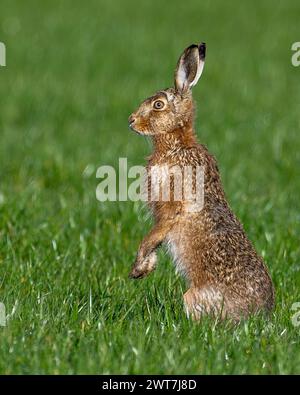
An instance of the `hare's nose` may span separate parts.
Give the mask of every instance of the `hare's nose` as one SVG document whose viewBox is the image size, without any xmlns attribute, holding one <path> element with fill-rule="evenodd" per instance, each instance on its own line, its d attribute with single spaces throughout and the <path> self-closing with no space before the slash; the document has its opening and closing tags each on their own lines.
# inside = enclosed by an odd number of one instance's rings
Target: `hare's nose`
<svg viewBox="0 0 300 395">
<path fill-rule="evenodd" d="M 128 119 L 129 125 L 132 125 L 135 121 L 135 117 L 133 115 L 132 113 Z"/>
</svg>

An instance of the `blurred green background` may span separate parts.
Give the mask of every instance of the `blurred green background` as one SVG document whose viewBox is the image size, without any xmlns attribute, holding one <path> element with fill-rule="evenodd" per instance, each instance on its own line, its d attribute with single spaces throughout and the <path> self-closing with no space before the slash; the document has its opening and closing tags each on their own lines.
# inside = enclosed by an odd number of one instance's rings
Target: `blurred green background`
<svg viewBox="0 0 300 395">
<path fill-rule="evenodd" d="M 0 67 L 0 302 L 4 303 L 8 314 L 6 327 L 0 327 L 0 373 L 10 373 L 300 373 L 299 328 L 292 323 L 292 304 L 300 301 L 299 247 L 300 217 L 299 192 L 300 141 L 299 137 L 300 69 L 291 65 L 292 43 L 300 41 L 299 22 L 300 4 L 298 0 L 274 1 L 209 0 L 163 1 L 154 0 L 46 1 L 1 0 L 0 21 L 0 39 L 7 47 L 7 67 Z M 139 243 L 150 224 L 142 204 L 127 202 L 99 204 L 95 196 L 97 167 L 104 164 L 117 165 L 119 157 L 127 157 L 129 165 L 143 164 L 152 147 L 146 140 L 127 130 L 127 117 L 142 100 L 157 90 L 171 85 L 176 62 L 183 48 L 201 40 L 207 43 L 207 57 L 204 73 L 193 93 L 197 104 L 197 136 L 217 158 L 230 204 L 243 223 L 254 244 L 269 266 L 277 290 L 277 306 L 270 320 L 255 317 L 234 327 L 226 323 L 217 325 L 208 319 L 199 324 L 186 320 L 182 307 L 182 294 L 186 288 L 184 281 L 176 275 L 169 258 L 162 251 L 159 266 L 155 274 L 140 282 L 128 281 L 127 275 Z"/>
</svg>

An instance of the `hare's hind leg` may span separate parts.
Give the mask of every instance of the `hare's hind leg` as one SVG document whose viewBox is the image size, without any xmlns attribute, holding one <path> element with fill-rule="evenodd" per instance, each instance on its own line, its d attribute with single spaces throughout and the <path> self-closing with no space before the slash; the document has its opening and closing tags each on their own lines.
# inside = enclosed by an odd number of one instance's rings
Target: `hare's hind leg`
<svg viewBox="0 0 300 395">
<path fill-rule="evenodd" d="M 224 298 L 222 294 L 219 290 L 212 286 L 207 286 L 200 288 L 190 288 L 184 295 L 184 303 L 187 316 L 195 320 L 199 320 L 204 314 L 212 315 L 216 317 L 224 318 L 226 315 L 226 307 L 224 303 Z"/>
</svg>

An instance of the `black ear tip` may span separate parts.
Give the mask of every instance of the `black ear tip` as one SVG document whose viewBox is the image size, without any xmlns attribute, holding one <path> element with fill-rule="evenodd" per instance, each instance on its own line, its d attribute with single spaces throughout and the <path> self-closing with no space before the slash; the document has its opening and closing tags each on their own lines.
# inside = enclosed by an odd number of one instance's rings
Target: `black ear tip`
<svg viewBox="0 0 300 395">
<path fill-rule="evenodd" d="M 202 42 L 202 43 L 199 44 L 199 55 L 201 60 L 204 60 L 205 59 L 206 51 L 206 44 Z"/>
</svg>

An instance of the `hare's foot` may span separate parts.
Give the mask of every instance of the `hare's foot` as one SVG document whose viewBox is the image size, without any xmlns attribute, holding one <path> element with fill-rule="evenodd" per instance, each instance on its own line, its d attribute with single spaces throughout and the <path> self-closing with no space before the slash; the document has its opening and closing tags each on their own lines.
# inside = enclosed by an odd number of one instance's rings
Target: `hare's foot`
<svg viewBox="0 0 300 395">
<path fill-rule="evenodd" d="M 206 286 L 202 288 L 190 288 L 184 295 L 184 303 L 187 316 L 195 320 L 199 320 L 204 314 L 208 314 L 221 317 L 222 319 L 226 314 L 224 307 L 224 301 L 222 293 L 218 290 L 212 286 Z"/>
<path fill-rule="evenodd" d="M 134 264 L 132 269 L 129 275 L 130 278 L 139 279 L 143 278 L 145 277 L 155 269 L 157 261 L 157 257 L 156 252 L 152 252 L 151 254 L 147 256 L 144 260 L 141 260 L 137 259 Z"/>
</svg>

